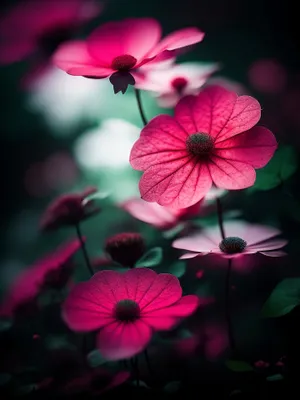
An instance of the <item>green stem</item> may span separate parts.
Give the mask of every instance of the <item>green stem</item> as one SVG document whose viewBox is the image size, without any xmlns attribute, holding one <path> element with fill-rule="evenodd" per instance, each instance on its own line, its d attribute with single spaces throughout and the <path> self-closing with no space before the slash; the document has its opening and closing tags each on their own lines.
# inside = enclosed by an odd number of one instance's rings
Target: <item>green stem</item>
<svg viewBox="0 0 300 400">
<path fill-rule="evenodd" d="M 141 100 L 140 90 L 135 88 L 134 89 L 134 90 L 136 98 L 139 111 L 140 115 L 144 125 L 146 125 L 148 123 L 143 108 Z"/>
</svg>

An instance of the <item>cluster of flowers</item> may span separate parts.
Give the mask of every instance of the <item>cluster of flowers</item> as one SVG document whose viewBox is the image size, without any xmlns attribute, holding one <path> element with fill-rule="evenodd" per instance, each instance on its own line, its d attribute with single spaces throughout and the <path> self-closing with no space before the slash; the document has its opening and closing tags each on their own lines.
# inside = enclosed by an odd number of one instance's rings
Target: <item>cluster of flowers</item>
<svg viewBox="0 0 300 400">
<path fill-rule="evenodd" d="M 5 53 L 5 62 L 17 61 L 37 48 L 48 49 L 54 64 L 69 74 L 95 79 L 109 78 L 115 91 L 125 93 L 129 84 L 137 91 L 141 89 L 155 92 L 161 106 L 175 106 L 174 116 L 160 114 L 145 125 L 132 149 L 129 162 L 133 168 L 143 172 L 139 185 L 141 199 L 132 199 L 119 205 L 135 217 L 162 230 L 173 228 L 183 221 L 205 213 L 209 208 L 211 196 L 218 197 L 222 191 L 244 189 L 253 185 L 256 177 L 255 169 L 264 167 L 272 157 L 277 147 L 276 138 L 267 128 L 256 125 L 261 117 L 260 103 L 250 96 L 241 96 L 219 85 L 204 85 L 209 77 L 218 67 L 214 64 L 200 67 L 195 64 L 175 65 L 174 60 L 183 50 L 203 40 L 205 34 L 196 28 L 185 28 L 161 38 L 161 28 L 158 22 L 150 18 L 134 19 L 106 23 L 94 30 L 87 40 L 61 41 L 69 30 L 94 15 L 95 7 L 85 9 L 83 16 L 82 1 L 59 3 L 60 11 L 55 10 L 41 18 L 36 18 L 41 10 L 35 8 L 35 16 L 26 26 L 28 41 L 24 38 Z M 62 317 L 70 329 L 79 332 L 98 331 L 97 347 L 107 360 L 129 359 L 144 350 L 157 330 L 170 330 L 184 318 L 194 313 L 202 301 L 196 294 L 184 295 L 178 278 L 168 273 L 158 274 L 149 268 L 135 268 L 136 263 L 145 252 L 144 241 L 138 233 L 123 233 L 107 240 L 106 251 L 114 262 L 128 268 L 126 272 L 103 270 L 97 272 L 87 281 L 74 285 L 62 306 Z M 82 220 L 100 211 L 91 196 L 97 189 L 89 188 L 82 193 L 62 196 L 50 205 L 42 219 L 42 230 L 53 230 L 67 224 L 77 227 L 78 237 L 20 274 L 12 286 L 2 305 L 2 315 L 11 316 L 23 303 L 35 301 L 46 284 L 61 285 L 70 279 L 73 269 L 70 259 L 79 248 L 83 249 L 88 263 L 85 247 L 85 239 L 81 235 L 79 227 Z M 286 244 L 285 240 L 276 238 L 280 233 L 278 229 L 237 221 L 202 230 L 186 237 L 177 238 L 172 244 L 173 248 L 189 251 L 180 258 L 187 259 L 211 253 L 230 259 L 259 252 L 272 257 L 285 255 L 280 249 Z M 9 17 L 24 21 L 21 9 Z M 8 21 L 0 30 L 8 37 L 10 32 Z M 95 265 L 88 265 L 92 273 Z M 59 21 L 51 17 L 60 15 Z M 68 6 L 73 3 L 72 13 Z"/>
</svg>

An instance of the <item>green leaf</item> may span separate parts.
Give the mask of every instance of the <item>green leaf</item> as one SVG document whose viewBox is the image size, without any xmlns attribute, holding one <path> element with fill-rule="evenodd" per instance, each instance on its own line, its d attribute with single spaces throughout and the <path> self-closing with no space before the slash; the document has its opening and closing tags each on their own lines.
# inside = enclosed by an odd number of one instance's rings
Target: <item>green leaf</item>
<svg viewBox="0 0 300 400">
<path fill-rule="evenodd" d="M 235 372 L 244 372 L 253 371 L 253 367 L 248 363 L 243 361 L 235 360 L 229 360 L 224 364 L 231 370 Z"/>
<path fill-rule="evenodd" d="M 279 374 L 274 374 L 276 375 L 269 376 L 265 379 L 268 381 L 278 381 L 284 379 L 283 375 Z"/>
<path fill-rule="evenodd" d="M 182 277 L 185 273 L 186 269 L 186 264 L 183 262 L 177 262 L 173 264 L 172 265 L 169 270 L 169 272 L 178 278 Z"/>
<path fill-rule="evenodd" d="M 95 368 L 106 363 L 108 361 L 104 359 L 99 351 L 99 350 L 96 349 L 92 351 L 87 355 L 87 361 L 90 367 Z"/>
<path fill-rule="evenodd" d="M 180 389 L 181 383 L 180 381 L 173 381 L 169 382 L 169 383 L 165 385 L 164 390 L 165 392 L 170 393 L 175 393 Z"/>
<path fill-rule="evenodd" d="M 277 317 L 282 316 L 287 314 L 300 304 L 300 278 L 287 278 L 282 281 L 277 285 L 264 305 L 262 309 L 261 313 L 263 317 Z"/>
<path fill-rule="evenodd" d="M 12 320 L 7 318 L 1 318 L 0 321 L 0 332 L 2 332 L 10 329 L 12 325 Z"/>
<path fill-rule="evenodd" d="M 169 239 L 173 239 L 176 235 L 182 231 L 186 224 L 182 223 L 175 226 L 175 227 L 163 232 L 162 234 L 164 238 Z"/>
<path fill-rule="evenodd" d="M 297 169 L 297 155 L 295 149 L 291 146 L 281 146 L 275 153 L 275 154 L 269 163 L 263 168 L 256 171 L 256 180 L 254 186 L 248 189 L 249 191 L 262 190 L 269 190 L 281 184 L 285 180 L 289 178 Z"/>
<path fill-rule="evenodd" d="M 158 265 L 161 263 L 163 256 L 163 251 L 161 247 L 155 247 L 151 249 L 145 254 L 136 262 L 135 267 L 141 267 L 139 268 L 148 267 L 153 267 Z"/>
</svg>

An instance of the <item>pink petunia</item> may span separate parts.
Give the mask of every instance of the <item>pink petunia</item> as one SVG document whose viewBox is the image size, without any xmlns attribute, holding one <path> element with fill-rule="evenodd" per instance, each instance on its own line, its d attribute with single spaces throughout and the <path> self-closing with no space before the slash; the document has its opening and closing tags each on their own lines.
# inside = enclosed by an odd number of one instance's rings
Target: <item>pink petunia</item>
<svg viewBox="0 0 300 400">
<path fill-rule="evenodd" d="M 159 330 L 170 330 L 184 317 L 191 315 L 198 308 L 199 300 L 196 295 L 182 296 L 182 291 L 179 281 L 175 276 L 166 273 L 158 274 L 152 270 L 140 268 L 129 270 L 123 274 L 115 271 L 101 271 L 95 274 L 89 281 L 78 284 L 70 293 L 63 306 L 62 315 L 69 328 L 75 331 L 84 332 L 99 330 L 97 338 L 97 346 L 103 357 L 109 360 L 114 360 L 130 358 L 144 350 L 150 341 L 154 331 Z"/>
<path fill-rule="evenodd" d="M 0 21 L 0 64 L 8 64 L 20 61 L 30 56 L 38 56 L 36 60 L 43 68 L 47 65 L 49 58 L 60 44 L 65 40 L 70 39 L 75 31 L 87 21 L 98 15 L 102 8 L 102 6 L 94 0 L 45 0 L 41 1 L 31 0 L 21 2 L 5 12 Z M 34 66 L 35 73 L 39 73 L 39 67 Z"/>
<path fill-rule="evenodd" d="M 160 115 L 151 120 L 143 129 L 139 138 L 132 148 L 130 162 L 134 169 L 144 171 L 139 186 L 142 198 L 147 201 L 156 202 L 161 205 L 182 208 L 188 207 L 196 203 L 204 197 L 214 183 L 217 187 L 229 190 L 235 190 L 247 188 L 254 184 L 256 177 L 255 169 L 264 167 L 272 157 L 277 147 L 277 142 L 272 132 L 261 126 L 253 126 L 259 121 L 261 114 L 261 109 L 258 101 L 249 96 L 238 96 L 233 92 L 219 86 L 208 86 L 197 96 L 187 96 L 180 100 L 175 109 L 175 116 Z"/>
<path fill-rule="evenodd" d="M 218 197 L 223 195 L 226 191 L 216 188 L 212 188 L 204 198 L 192 206 L 180 209 L 175 209 L 171 207 L 165 207 L 155 203 L 150 203 L 140 198 L 136 197 L 127 200 L 120 204 L 120 207 L 129 213 L 134 217 L 159 229 L 166 230 L 174 228 L 176 225 L 193 217 L 206 215 L 211 209 L 211 201 Z"/>
<path fill-rule="evenodd" d="M 160 106 L 165 107 L 174 107 L 180 99 L 186 95 L 194 95 L 199 93 L 200 89 L 211 75 L 218 69 L 218 64 L 209 64 L 188 62 L 186 63 L 175 65 L 171 65 L 165 69 L 151 69 L 136 79 L 136 87 L 148 91 L 153 92 L 157 99 Z"/>
<path fill-rule="evenodd" d="M 226 258 L 234 258 L 246 255 L 258 253 L 271 257 L 279 257 L 287 254 L 279 250 L 287 244 L 287 240 L 277 238 L 281 233 L 278 229 L 261 225 L 251 224 L 239 221 L 224 223 L 225 239 L 222 239 L 219 226 L 215 226 L 210 228 L 205 229 L 200 232 L 187 237 L 178 239 L 173 242 L 172 247 L 179 249 L 190 251 L 179 258 L 183 259 L 188 259 L 213 253 Z"/>
<path fill-rule="evenodd" d="M 18 307 L 22 306 L 31 301 L 35 300 L 36 298 L 45 286 L 55 286 L 60 285 L 61 279 L 65 280 L 66 277 L 64 272 L 66 272 L 68 277 L 70 277 L 70 261 L 73 255 L 77 252 L 81 245 L 79 240 L 75 239 L 66 243 L 53 252 L 47 255 L 30 267 L 21 272 L 12 283 L 0 308 L 0 315 L 5 316 L 12 316 L 14 312 Z"/>
<path fill-rule="evenodd" d="M 110 80 L 114 86 L 115 94 L 119 91 L 125 92 L 128 85 L 136 83 L 133 77 L 135 71 L 144 64 L 173 57 L 177 50 L 202 41 L 204 33 L 195 28 L 185 28 L 170 34 L 161 40 L 161 26 L 156 20 L 149 18 L 135 18 L 118 21 L 109 22 L 99 27 L 93 31 L 86 41 L 81 40 L 71 41 L 61 45 L 55 54 L 53 60 L 56 65 L 71 75 L 82 76 L 93 78 L 105 78 L 111 76 Z"/>
<path fill-rule="evenodd" d="M 100 207 L 95 206 L 94 200 L 87 198 L 91 195 L 97 192 L 97 188 L 93 187 L 87 187 L 85 190 L 79 193 L 73 193 L 62 195 L 55 199 L 47 208 L 42 216 L 40 226 L 43 231 L 55 230 L 64 226 L 75 225 L 79 224 L 82 221 L 96 214 L 100 211 Z"/>
</svg>

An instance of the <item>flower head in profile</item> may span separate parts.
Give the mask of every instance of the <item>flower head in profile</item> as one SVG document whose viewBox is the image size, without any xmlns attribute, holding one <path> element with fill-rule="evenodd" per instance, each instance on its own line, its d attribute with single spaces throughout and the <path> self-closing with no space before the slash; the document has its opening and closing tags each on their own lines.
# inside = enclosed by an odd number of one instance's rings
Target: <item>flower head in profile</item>
<svg viewBox="0 0 300 400">
<path fill-rule="evenodd" d="M 58 49 L 54 56 L 54 63 L 69 74 L 94 78 L 103 78 L 110 77 L 110 80 L 114 87 L 115 94 L 120 91 L 124 94 L 128 86 L 135 84 L 134 73 L 138 68 L 145 64 L 172 57 L 175 55 L 177 50 L 202 41 L 204 33 L 195 28 L 190 28 L 182 29 L 166 36 L 165 38 L 161 40 L 161 26 L 156 20 L 149 18 L 144 18 L 136 19 L 135 18 L 118 21 L 109 22 L 95 29 L 88 38 L 87 41 L 71 41 L 61 45 Z"/>
<path fill-rule="evenodd" d="M 186 95 L 194 95 L 199 93 L 200 89 L 211 75 L 217 70 L 218 66 L 217 64 L 210 64 L 189 62 L 176 65 L 174 64 L 165 69 L 151 69 L 136 79 L 136 87 L 152 92 L 156 96 L 158 103 L 161 107 L 174 107 L 180 99 Z"/>
<path fill-rule="evenodd" d="M 53 252 L 47 255 L 30 267 L 22 271 L 13 282 L 8 291 L 0 308 L 0 315 L 10 316 L 13 315 L 14 311 L 30 302 L 35 300 L 42 290 L 47 287 L 60 287 L 70 277 L 72 270 L 71 258 L 81 246 L 79 240 L 75 239 L 64 244 Z"/>
<path fill-rule="evenodd" d="M 260 225 L 252 224 L 240 221 L 224 223 L 225 237 L 226 238 L 222 239 L 219 226 L 215 226 L 210 228 L 205 229 L 200 232 L 193 235 L 175 240 L 172 245 L 175 248 L 190 251 L 179 258 L 184 259 L 193 258 L 195 257 L 212 253 L 227 258 L 234 258 L 252 254 L 259 253 L 271 257 L 279 257 L 287 254 L 279 250 L 287 244 L 287 241 L 278 237 L 281 233 L 277 228 Z"/>
<path fill-rule="evenodd" d="M 0 21 L 0 64 L 8 64 L 20 61 L 30 56 L 36 56 L 40 66 L 44 66 L 49 63 L 49 59 L 58 46 L 64 41 L 70 39 L 80 26 L 98 15 L 102 8 L 102 6 L 94 0 L 45 0 L 41 1 L 31 0 L 24 2 L 20 2 L 4 13 Z M 37 72 L 43 69 L 35 66 L 33 71 Z"/>
<path fill-rule="evenodd" d="M 253 126 L 260 120 L 261 112 L 259 103 L 253 98 L 249 96 L 240 96 L 219 86 L 208 86 L 197 96 L 187 96 L 180 100 L 175 109 L 174 117 L 167 115 L 160 115 L 151 120 L 143 129 L 138 140 L 133 146 L 130 157 L 130 162 L 133 168 L 144 172 L 139 184 L 140 192 L 143 199 L 150 202 L 156 202 L 161 205 L 182 208 L 188 207 L 196 203 L 206 195 L 213 184 L 219 188 L 230 190 L 244 189 L 253 185 L 256 178 L 255 169 L 264 167 L 273 155 L 277 147 L 277 142 L 272 132 L 262 126 Z"/>
<path fill-rule="evenodd" d="M 72 193 L 60 196 L 51 203 L 43 214 L 40 225 L 42 230 L 46 231 L 53 230 L 63 227 L 63 226 L 76 225 L 82 221 L 94 215 L 100 211 L 99 207 L 95 206 L 94 200 L 87 198 L 98 191 L 95 187 L 89 187 L 80 193 Z"/>
<path fill-rule="evenodd" d="M 126 232 L 117 234 L 111 237 L 106 240 L 105 249 L 106 253 L 108 253 L 112 260 L 125 267 L 133 268 L 135 264 L 142 256 L 145 252 L 146 248 L 145 243 L 143 237 L 139 233 L 131 232 Z"/>
<path fill-rule="evenodd" d="M 136 197 L 131 198 L 121 203 L 120 202 L 120 207 L 129 213 L 135 218 L 162 230 L 167 230 L 173 228 L 180 223 L 194 217 L 206 215 L 209 212 L 211 200 L 225 193 L 225 190 L 214 188 L 212 188 L 206 196 L 197 203 L 189 207 L 180 209 L 175 209 L 171 207 L 165 207 L 153 202 L 153 203 L 148 202 L 140 198 Z"/>
<path fill-rule="evenodd" d="M 97 338 L 97 346 L 103 357 L 109 360 L 115 360 L 129 358 L 143 351 L 150 341 L 154 331 L 161 330 L 170 330 L 184 317 L 191 315 L 198 308 L 199 300 L 196 295 L 182 296 L 182 291 L 179 281 L 175 276 L 165 273 L 159 274 L 149 269 L 138 268 L 129 270 L 124 273 L 104 270 L 97 273 L 87 282 L 80 283 L 74 287 L 63 305 L 62 313 L 63 318 L 70 329 L 80 332 L 99 330 Z"/>
</svg>

